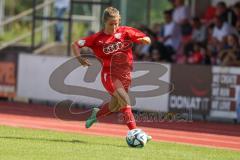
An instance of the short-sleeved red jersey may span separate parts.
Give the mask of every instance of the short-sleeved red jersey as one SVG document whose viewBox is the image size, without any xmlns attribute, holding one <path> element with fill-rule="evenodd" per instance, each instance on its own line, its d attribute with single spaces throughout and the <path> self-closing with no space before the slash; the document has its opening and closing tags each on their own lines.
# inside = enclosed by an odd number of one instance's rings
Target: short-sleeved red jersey
<svg viewBox="0 0 240 160">
<path fill-rule="evenodd" d="M 126 80 L 130 81 L 131 78 L 130 73 L 132 69 L 133 56 L 132 53 L 132 43 L 138 43 L 137 39 L 145 37 L 146 35 L 142 32 L 134 28 L 125 26 L 120 26 L 114 34 L 112 35 L 105 34 L 103 31 L 97 32 L 97 33 L 87 37 L 79 39 L 79 40 L 75 42 L 76 45 L 81 48 L 83 47 L 87 47 L 91 48 L 96 56 L 101 62 L 103 67 L 102 71 L 102 75 L 103 77 L 105 73 L 118 78 L 119 79 L 124 83 L 123 81 Z"/>
<path fill-rule="evenodd" d="M 132 42 L 133 42 L 137 43 L 137 39 L 140 38 L 145 37 L 146 35 L 140 31 L 134 28 L 125 26 L 120 26 L 114 35 L 108 35 L 101 31 L 88 37 L 82 38 L 74 43 L 81 48 L 82 47 L 88 47 L 92 49 L 97 58 L 101 60 L 104 70 L 106 67 L 110 67 L 111 63 L 110 65 L 111 60 L 115 54 L 120 52 L 125 54 L 128 58 L 127 57 L 128 64 L 132 64 L 133 57 L 132 54 Z"/>
</svg>

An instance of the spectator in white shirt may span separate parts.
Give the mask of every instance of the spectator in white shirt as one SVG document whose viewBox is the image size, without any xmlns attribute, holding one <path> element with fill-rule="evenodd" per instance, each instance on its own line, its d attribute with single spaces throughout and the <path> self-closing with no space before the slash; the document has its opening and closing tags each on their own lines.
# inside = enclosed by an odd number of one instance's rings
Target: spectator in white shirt
<svg viewBox="0 0 240 160">
<path fill-rule="evenodd" d="M 178 49 L 180 42 L 180 38 L 181 34 L 180 33 L 180 29 L 178 25 L 172 20 L 172 10 L 168 10 L 164 12 L 165 23 L 162 28 L 161 34 L 158 39 L 159 43 L 153 45 L 153 48 L 156 47 L 159 49 L 160 53 L 161 60 L 165 60 L 169 62 L 173 61 L 172 60 L 172 55 L 175 54 Z M 151 53 L 151 49 L 154 50 L 151 48 L 150 47 L 150 51 Z"/>
<path fill-rule="evenodd" d="M 226 22 L 224 22 L 220 16 L 216 16 L 214 19 L 214 23 L 215 25 L 213 29 L 213 31 L 208 43 L 208 48 L 211 53 L 212 57 L 214 60 L 213 64 L 218 64 L 217 59 L 217 57 L 219 53 L 223 48 L 225 43 L 226 43 L 227 37 L 229 35 L 235 33 L 234 29 L 231 25 Z"/>
<path fill-rule="evenodd" d="M 181 34 L 184 39 L 190 36 L 192 31 L 191 25 L 189 20 L 190 20 L 191 15 L 190 10 L 188 6 L 184 4 L 185 0 L 175 0 L 174 3 L 174 4 L 173 21 L 177 23 L 180 27 L 181 31 Z"/>
<path fill-rule="evenodd" d="M 184 2 L 186 1 L 182 0 L 175 0 L 174 3 L 173 21 L 179 24 L 183 24 L 187 21 L 189 21 L 190 16 L 191 18 L 190 11 L 189 7 L 184 5 Z"/>
<path fill-rule="evenodd" d="M 159 38 L 160 42 L 164 43 L 165 46 L 168 46 L 174 49 L 175 52 L 178 48 L 180 43 L 180 35 L 181 37 L 179 25 L 175 23 L 172 19 L 172 11 L 170 10 L 168 10 L 164 12 L 165 24 L 163 26 L 162 36 Z"/>
<path fill-rule="evenodd" d="M 194 49 L 194 45 L 197 44 L 204 48 L 206 47 L 207 37 L 207 29 L 205 25 L 202 25 L 202 24 L 199 18 L 198 17 L 194 17 L 191 22 L 193 30 L 192 34 L 191 39 L 185 46 L 184 51 L 185 55 L 190 55 L 191 51 L 192 53 Z"/>
<path fill-rule="evenodd" d="M 230 34 L 233 33 L 234 30 L 233 29 L 228 23 L 223 21 L 220 16 L 216 16 L 215 19 L 215 27 L 214 27 L 212 36 L 214 41 L 218 41 L 216 42 L 219 43 L 223 42 L 226 37 Z"/>
<path fill-rule="evenodd" d="M 207 40 L 207 27 L 204 25 L 202 25 L 200 18 L 196 17 L 195 16 L 192 20 L 192 25 L 193 29 L 192 36 L 192 41 L 202 44 L 205 44 Z"/>
</svg>

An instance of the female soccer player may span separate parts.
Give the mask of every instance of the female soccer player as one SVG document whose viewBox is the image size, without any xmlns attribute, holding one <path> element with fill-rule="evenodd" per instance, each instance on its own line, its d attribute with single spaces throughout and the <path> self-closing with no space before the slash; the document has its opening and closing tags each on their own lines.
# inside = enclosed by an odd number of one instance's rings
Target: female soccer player
<svg viewBox="0 0 240 160">
<path fill-rule="evenodd" d="M 123 116 L 129 129 L 131 130 L 136 128 L 136 123 L 132 111 L 130 104 L 130 100 L 128 94 L 128 89 L 130 85 L 131 81 L 131 74 L 133 58 L 132 53 L 132 43 L 146 44 L 150 44 L 151 42 L 150 38 L 140 31 L 136 29 L 130 27 L 124 26 L 119 26 L 121 18 L 118 9 L 111 7 L 107 7 L 104 11 L 102 18 L 104 25 L 103 29 L 95 34 L 78 40 L 72 43 L 72 49 L 74 53 L 81 65 L 86 66 L 91 66 L 90 62 L 85 58 L 81 57 L 80 52 L 80 48 L 85 47 L 91 48 L 96 56 L 100 61 L 102 63 L 101 80 L 105 89 L 112 95 L 110 102 L 105 104 L 99 108 L 93 108 L 91 116 L 87 119 L 86 124 L 86 128 L 91 127 L 93 123 L 97 122 L 100 117 L 106 116 L 114 112 L 122 112 L 124 116 Z M 152 139 L 148 135 L 148 140 Z"/>
</svg>

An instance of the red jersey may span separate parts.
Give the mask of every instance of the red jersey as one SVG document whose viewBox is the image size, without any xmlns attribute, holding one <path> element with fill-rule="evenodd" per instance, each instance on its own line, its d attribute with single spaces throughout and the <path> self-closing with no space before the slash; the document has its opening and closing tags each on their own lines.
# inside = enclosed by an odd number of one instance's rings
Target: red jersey
<svg viewBox="0 0 240 160">
<path fill-rule="evenodd" d="M 133 58 L 132 51 L 132 44 L 133 42 L 138 43 L 137 39 L 145 37 L 146 35 L 142 32 L 134 28 L 125 26 L 120 26 L 113 35 L 109 35 L 104 33 L 103 31 L 97 32 L 97 33 L 87 37 L 81 39 L 75 42 L 76 45 L 81 48 L 83 47 L 87 47 L 91 48 L 96 56 L 101 62 L 103 67 L 102 72 L 102 76 L 105 80 L 107 75 L 111 75 L 111 80 L 115 78 L 119 79 L 125 86 L 126 89 L 128 83 L 126 81 L 130 82 L 131 78 L 130 73 L 132 69 Z"/>
</svg>

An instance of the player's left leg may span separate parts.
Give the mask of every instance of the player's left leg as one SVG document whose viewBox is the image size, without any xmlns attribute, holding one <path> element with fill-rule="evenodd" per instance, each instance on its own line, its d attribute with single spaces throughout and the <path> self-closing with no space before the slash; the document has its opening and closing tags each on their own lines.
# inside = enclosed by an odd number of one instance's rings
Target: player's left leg
<svg viewBox="0 0 240 160">
<path fill-rule="evenodd" d="M 130 103 L 130 99 L 127 92 L 126 92 L 125 88 L 121 87 L 118 87 L 113 94 L 116 99 L 117 99 L 117 104 L 119 104 L 113 107 L 118 107 L 114 109 L 122 113 L 122 119 L 127 125 L 130 130 L 134 129 L 136 128 L 136 124 L 134 116 L 132 112 L 132 109 Z"/>
<path fill-rule="evenodd" d="M 130 99 L 128 94 L 126 88 L 120 87 L 121 88 L 117 88 L 115 92 L 114 93 L 114 94 L 117 99 L 118 103 L 119 104 L 114 107 L 119 107 L 118 109 L 123 115 L 123 119 L 127 125 L 130 130 L 135 129 L 136 127 L 136 122 L 134 116 L 132 112 L 132 108 L 130 104 Z M 153 138 L 151 136 L 147 135 L 147 141 L 149 141 Z"/>
</svg>

